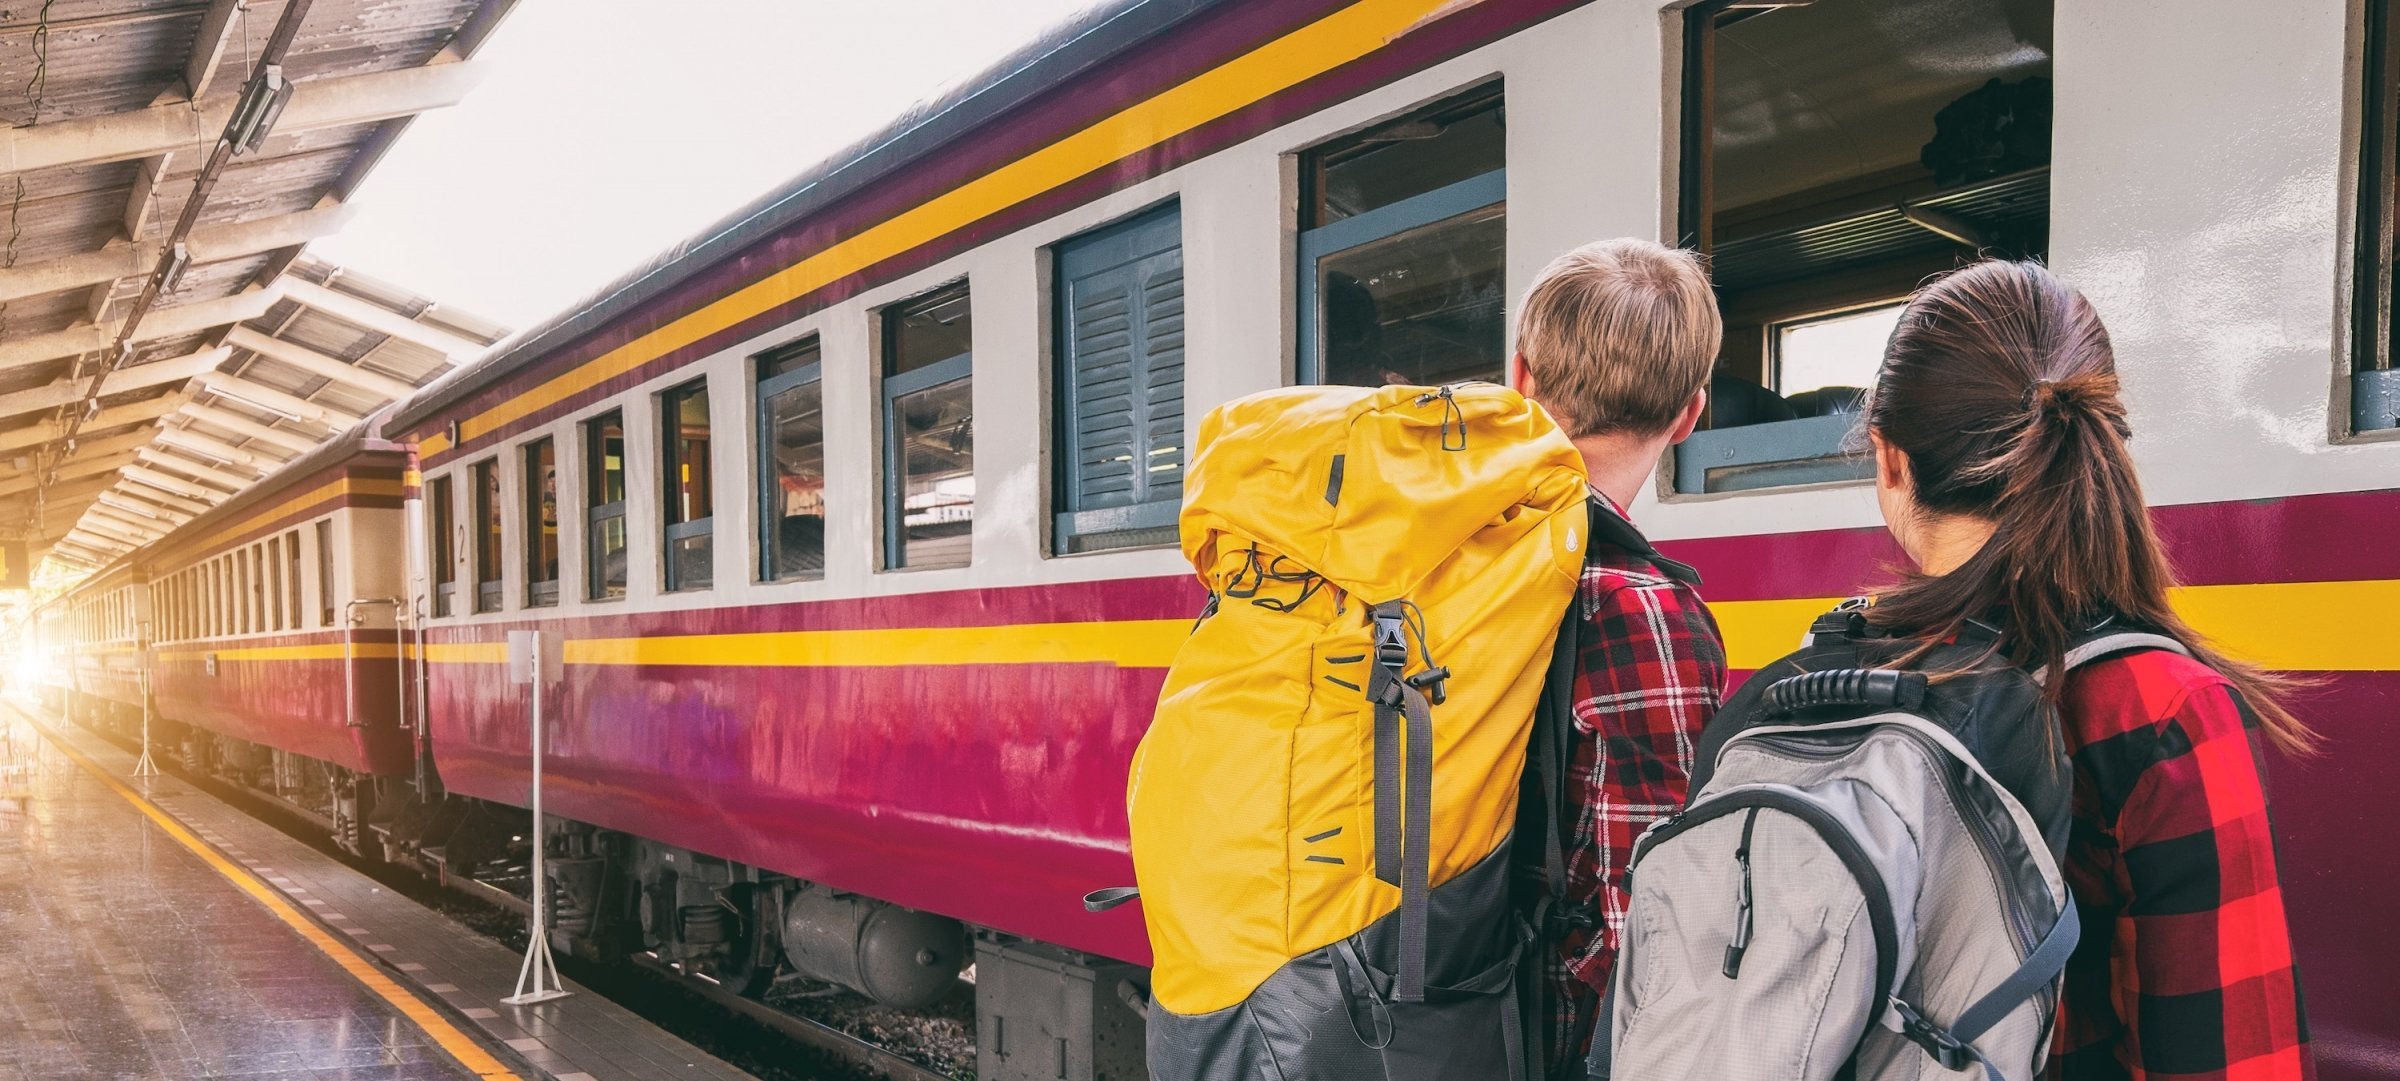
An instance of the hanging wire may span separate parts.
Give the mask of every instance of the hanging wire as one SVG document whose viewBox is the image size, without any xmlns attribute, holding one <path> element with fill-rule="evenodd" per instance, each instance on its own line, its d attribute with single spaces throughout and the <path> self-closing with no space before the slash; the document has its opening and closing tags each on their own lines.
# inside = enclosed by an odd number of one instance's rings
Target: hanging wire
<svg viewBox="0 0 2400 1081">
<path fill-rule="evenodd" d="M 24 93 L 32 108 L 28 126 L 39 123 L 42 99 L 46 90 L 46 69 L 50 15 L 56 0 L 44 0 L 37 18 L 37 24 L 31 37 L 34 67 Z"/>
</svg>

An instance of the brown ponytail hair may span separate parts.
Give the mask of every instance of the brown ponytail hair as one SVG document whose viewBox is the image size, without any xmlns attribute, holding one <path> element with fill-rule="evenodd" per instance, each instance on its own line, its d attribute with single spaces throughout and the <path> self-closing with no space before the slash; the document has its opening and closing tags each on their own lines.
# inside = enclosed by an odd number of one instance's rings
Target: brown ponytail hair
<svg viewBox="0 0 2400 1081">
<path fill-rule="evenodd" d="M 2109 616 L 2162 632 L 2185 644 L 2196 659 L 2225 675 L 2258 714 L 2268 737 L 2287 751 L 2307 751 L 2315 738 L 2280 702 L 2293 682 L 2212 651 L 2172 610 L 2167 595 L 2177 583 L 2153 531 L 2126 442 L 2130 435 L 2107 331 L 2088 300 L 2037 263 L 1988 260 L 1967 266 L 1927 285 L 1909 301 L 1890 340 L 1866 413 L 1866 424 L 1907 458 L 1919 507 L 1930 514 L 1967 516 L 1997 523 L 1990 540 L 1963 565 L 1939 577 L 1910 572 L 1867 611 L 1874 624 L 1918 641 L 1917 655 L 1960 632 L 1968 620 L 2002 612 L 2008 629 L 1999 651 L 2012 663 L 2043 671 L 2055 696 L 2069 640 L 2079 631 Z"/>
</svg>

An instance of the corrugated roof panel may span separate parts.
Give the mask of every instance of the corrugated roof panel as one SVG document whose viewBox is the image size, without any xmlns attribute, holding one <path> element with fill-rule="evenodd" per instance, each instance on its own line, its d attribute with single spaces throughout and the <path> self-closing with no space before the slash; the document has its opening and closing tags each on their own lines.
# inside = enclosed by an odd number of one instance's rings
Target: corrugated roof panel
<svg viewBox="0 0 2400 1081">
<path fill-rule="evenodd" d="M 479 7 L 475 0 L 319 0 L 312 8 L 305 33 L 290 55 L 289 69 L 308 77 L 387 70 L 424 64 L 450 42 L 456 30 Z"/>
<path fill-rule="evenodd" d="M 0 79 L 10 92 L 0 95 L 0 118 L 15 126 L 126 111 L 148 106 L 165 89 L 180 82 L 205 5 L 166 5 L 147 17 L 129 17 L 122 11 L 73 14 L 81 5 L 56 4 L 48 11 L 48 34 L 37 34 L 41 4 L 25 4 L 0 33 Z"/>
</svg>

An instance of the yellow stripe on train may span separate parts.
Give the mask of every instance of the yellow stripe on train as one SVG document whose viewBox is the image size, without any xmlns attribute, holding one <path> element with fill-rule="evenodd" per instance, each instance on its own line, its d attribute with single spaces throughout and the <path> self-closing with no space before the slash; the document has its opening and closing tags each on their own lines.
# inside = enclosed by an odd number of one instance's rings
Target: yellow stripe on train
<svg viewBox="0 0 2400 1081">
<path fill-rule="evenodd" d="M 2236 584 L 2181 587 L 2173 597 L 2179 613 L 2215 647 L 2234 657 L 2273 669 L 2293 671 L 2400 671 L 2400 622 L 2380 617 L 2400 608 L 2400 580 L 2356 581 Z M 1760 668 L 1795 648 L 1811 619 L 1839 602 L 1837 598 L 1802 599 L 1712 603 L 1727 642 L 1729 665 L 1738 670 Z M 2362 613 L 2377 613 L 2377 618 L 2359 618 Z"/>
<path fill-rule="evenodd" d="M 970 627 L 891 628 L 571 639 L 563 644 L 564 663 L 583 666 L 860 667 L 1064 663 L 1107 663 L 1130 668 L 1165 668 L 1190 629 L 1190 620 L 1180 619 L 1039 623 Z M 2177 608 L 2211 643 L 2229 654 L 2270 668 L 2300 671 L 2400 671 L 2400 621 L 2355 618 L 2357 613 L 2400 611 L 2400 580 L 2197 585 L 2176 591 Z M 1839 601 L 1829 597 L 1719 602 L 1711 606 L 1725 634 L 1730 667 L 1741 671 L 1762 667 L 1794 648 L 1811 620 Z M 327 644 L 213 650 L 219 662 L 413 658 L 416 649 L 388 643 Z M 425 657 L 438 664 L 502 664 L 508 659 L 505 642 L 430 643 Z M 201 662 L 210 651 L 163 652 L 163 661 Z"/>
</svg>

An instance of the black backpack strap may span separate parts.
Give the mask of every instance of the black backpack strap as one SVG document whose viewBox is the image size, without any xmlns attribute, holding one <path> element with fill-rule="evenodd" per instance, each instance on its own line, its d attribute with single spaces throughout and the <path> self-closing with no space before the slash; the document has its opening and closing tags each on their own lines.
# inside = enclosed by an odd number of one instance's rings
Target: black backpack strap
<svg viewBox="0 0 2400 1081">
<path fill-rule="evenodd" d="M 2021 1004 L 2049 986 L 2065 968 L 2080 939 L 2080 920 L 2072 902 L 2063 906 L 2051 930 L 2006 979 L 1961 1012 L 1957 1020 L 1947 1027 L 1936 1024 L 1896 995 L 1890 996 L 1887 1022 L 1926 1051 L 1945 1068 L 1955 1071 L 1979 1064 L 1988 1081 L 2003 1081 L 2003 1075 L 1972 1043 Z"/>
</svg>

